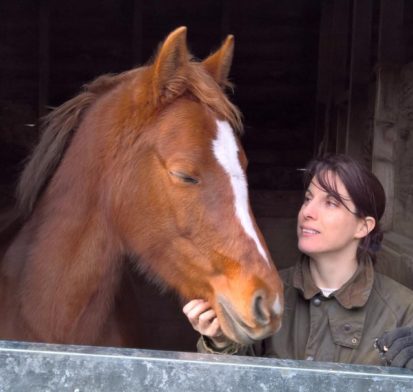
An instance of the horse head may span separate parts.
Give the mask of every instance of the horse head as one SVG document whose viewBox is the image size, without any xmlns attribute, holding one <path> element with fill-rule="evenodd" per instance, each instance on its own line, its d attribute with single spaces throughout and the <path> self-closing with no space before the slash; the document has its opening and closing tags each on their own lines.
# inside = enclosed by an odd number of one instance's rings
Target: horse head
<svg viewBox="0 0 413 392">
<path fill-rule="evenodd" d="M 236 131 L 240 128 L 239 113 L 224 94 L 233 53 L 233 37 L 229 36 L 218 50 L 202 62 L 192 61 L 186 45 L 186 28 L 182 27 L 171 33 L 160 47 L 152 65 L 146 67 L 135 79 L 128 82 L 128 88 L 120 100 L 124 106 L 110 109 L 116 111 L 123 130 L 127 130 L 128 136 L 122 138 L 117 153 L 117 163 L 111 166 L 107 178 L 108 200 L 111 218 L 126 252 L 137 255 L 139 267 L 153 278 L 175 289 L 184 299 L 203 298 L 209 300 L 216 312 L 224 333 L 238 343 L 250 343 L 272 334 L 279 328 L 283 305 L 282 285 L 262 236 L 255 221 L 249 204 L 246 175 L 247 160 Z"/>
<path fill-rule="evenodd" d="M 4 255 L 0 277 L 7 295 L 1 297 L 0 337 L 56 342 L 92 344 L 125 344 L 116 314 L 116 298 L 122 279 L 124 255 L 133 255 L 137 266 L 153 279 L 176 290 L 184 299 L 205 298 L 212 304 L 225 334 L 236 342 L 249 343 L 263 338 L 279 329 L 283 305 L 282 284 L 249 206 L 246 173 L 247 159 L 238 138 L 241 127 L 239 111 L 229 101 L 224 92 L 233 55 L 233 37 L 229 35 L 220 49 L 201 62 L 193 61 L 186 46 L 186 28 L 179 28 L 169 35 L 158 51 L 152 64 L 113 76 L 102 76 L 87 86 L 84 91 L 55 110 L 47 118 L 42 137 L 24 171 L 19 184 L 19 209 L 23 226 Z"/>
</svg>

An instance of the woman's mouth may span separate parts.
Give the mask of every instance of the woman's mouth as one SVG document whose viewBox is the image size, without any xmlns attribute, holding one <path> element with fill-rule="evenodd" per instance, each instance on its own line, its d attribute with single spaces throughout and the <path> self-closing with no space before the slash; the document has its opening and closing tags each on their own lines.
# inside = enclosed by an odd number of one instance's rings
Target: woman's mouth
<svg viewBox="0 0 413 392">
<path fill-rule="evenodd" d="M 301 231 L 302 235 L 307 236 L 311 236 L 315 235 L 320 234 L 320 232 L 314 229 L 308 228 L 301 228 Z"/>
</svg>

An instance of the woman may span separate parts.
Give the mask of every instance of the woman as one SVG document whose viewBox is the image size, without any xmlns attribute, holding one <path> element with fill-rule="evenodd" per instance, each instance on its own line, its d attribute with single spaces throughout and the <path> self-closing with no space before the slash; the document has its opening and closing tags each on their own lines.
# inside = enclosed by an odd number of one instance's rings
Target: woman
<svg viewBox="0 0 413 392">
<path fill-rule="evenodd" d="M 198 351 L 203 352 L 265 356 L 287 359 L 301 359 L 377 365 L 390 364 L 396 366 L 413 368 L 413 292 L 387 277 L 375 272 L 373 266 L 383 236 L 379 224 L 385 208 L 385 196 L 383 188 L 377 178 L 369 171 L 349 157 L 342 155 L 329 155 L 324 158 L 312 161 L 305 172 L 305 198 L 298 215 L 297 233 L 299 249 L 304 256 L 297 265 L 281 272 L 285 287 L 285 307 L 282 327 L 276 334 L 251 346 L 242 346 L 227 339 L 222 333 L 214 311 L 207 302 L 200 299 L 194 300 L 185 305 L 183 310 L 192 325 L 202 336 L 198 343 Z"/>
</svg>

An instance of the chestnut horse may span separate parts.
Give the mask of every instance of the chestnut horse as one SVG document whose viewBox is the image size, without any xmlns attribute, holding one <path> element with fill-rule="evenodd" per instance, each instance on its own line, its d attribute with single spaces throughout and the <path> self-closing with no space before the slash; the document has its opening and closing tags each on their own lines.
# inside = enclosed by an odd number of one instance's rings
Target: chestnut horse
<svg viewBox="0 0 413 392">
<path fill-rule="evenodd" d="M 81 344 L 127 346 L 131 344 L 123 330 L 124 320 L 116 309 L 126 260 L 130 260 L 151 279 L 178 292 L 182 299 L 204 298 L 211 302 L 225 334 L 237 343 L 250 343 L 273 333 L 279 328 L 283 305 L 282 284 L 250 210 L 245 173 L 246 158 L 237 136 L 241 128 L 240 115 L 224 94 L 233 53 L 233 37 L 229 36 L 220 48 L 202 62 L 192 61 L 186 45 L 186 27 L 181 27 L 171 33 L 160 47 L 152 64 L 113 76 L 103 76 L 86 86 L 82 93 L 58 108 L 47 117 L 44 132 L 20 179 L 18 190 L 20 228 L 9 242 L 2 259 L 0 278 L 0 338 L 5 339 Z"/>
</svg>

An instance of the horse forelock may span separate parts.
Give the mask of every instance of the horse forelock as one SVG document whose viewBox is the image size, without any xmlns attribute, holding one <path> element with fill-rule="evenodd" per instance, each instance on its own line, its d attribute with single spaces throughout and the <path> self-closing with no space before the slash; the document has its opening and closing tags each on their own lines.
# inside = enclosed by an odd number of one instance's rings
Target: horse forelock
<svg viewBox="0 0 413 392">
<path fill-rule="evenodd" d="M 189 72 L 188 81 L 188 91 L 202 103 L 206 105 L 222 119 L 228 121 L 234 130 L 239 134 L 243 132 L 242 117 L 240 111 L 234 104 L 232 104 L 223 90 L 204 69 L 201 63 L 191 62 L 190 64 L 191 72 Z M 232 88 L 231 82 L 227 82 L 227 87 Z"/>
</svg>

